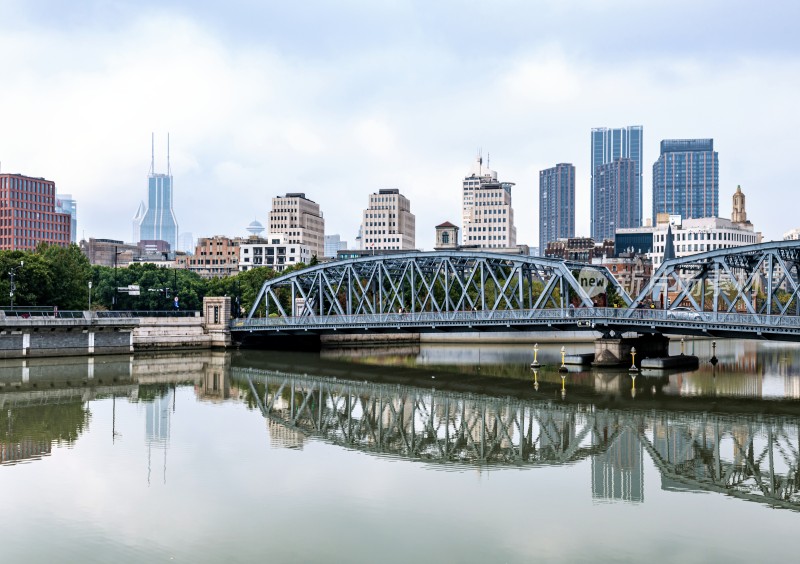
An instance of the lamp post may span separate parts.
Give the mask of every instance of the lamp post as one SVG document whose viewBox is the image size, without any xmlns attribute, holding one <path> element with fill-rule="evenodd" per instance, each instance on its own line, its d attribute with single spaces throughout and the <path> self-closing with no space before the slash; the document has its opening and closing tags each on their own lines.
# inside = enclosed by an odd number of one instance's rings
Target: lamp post
<svg viewBox="0 0 800 564">
<path fill-rule="evenodd" d="M 91 304 L 92 294 L 91 290 L 92 290 L 93 283 L 90 279 L 88 282 L 88 307 L 90 315 L 91 317 Z"/>
<path fill-rule="evenodd" d="M 534 358 L 532 363 L 531 364 L 531 368 L 539 367 L 538 356 L 538 343 L 535 343 L 533 347 L 534 354 Z"/>
<path fill-rule="evenodd" d="M 16 287 L 15 285 L 14 278 L 18 270 L 24 266 L 24 261 L 21 260 L 19 266 L 12 267 L 9 271 L 10 283 L 10 307 L 12 311 L 14 308 L 14 295 Z"/>
<path fill-rule="evenodd" d="M 682 336 L 681 339 L 680 343 L 681 345 L 681 353 L 682 357 L 684 355 L 685 337 Z"/>
<path fill-rule="evenodd" d="M 560 351 L 561 353 L 561 357 L 562 363 L 559 369 L 560 372 L 566 372 L 567 368 L 565 364 L 565 357 L 566 351 L 564 346 L 562 346 Z"/>
<path fill-rule="evenodd" d="M 631 350 L 632 364 L 629 370 L 629 371 L 633 372 L 637 372 L 639 370 L 638 369 L 635 364 L 636 348 L 632 346 Z"/>
<path fill-rule="evenodd" d="M 117 266 L 118 248 L 115 244 L 114 249 L 114 292 L 112 298 L 112 305 L 111 309 L 114 310 L 116 309 L 117 287 L 118 286 L 117 279 Z"/>
</svg>

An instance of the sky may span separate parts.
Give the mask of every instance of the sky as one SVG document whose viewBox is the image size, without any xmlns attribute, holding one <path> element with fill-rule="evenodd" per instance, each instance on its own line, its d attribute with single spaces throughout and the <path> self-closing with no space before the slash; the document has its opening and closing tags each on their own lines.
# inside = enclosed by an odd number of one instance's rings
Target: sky
<svg viewBox="0 0 800 564">
<path fill-rule="evenodd" d="M 78 238 L 132 239 L 132 218 L 146 194 L 152 132 L 155 136 L 155 172 L 166 172 L 166 137 L 169 132 L 175 208 L 180 230 L 197 236 L 241 236 L 254 218 L 266 224 L 272 196 L 299 191 L 321 205 L 327 231 L 353 244 L 370 192 L 396 187 L 409 198 L 416 218 L 418 248 L 432 249 L 436 225 L 447 220 L 460 225 L 461 185 L 480 149 L 503 181 L 516 182 L 512 194 L 519 244 L 538 245 L 538 171 L 565 161 L 576 165 L 576 234 L 589 236 L 590 130 L 594 127 L 644 126 L 644 216 L 651 216 L 652 170 L 662 138 L 713 138 L 720 162 L 720 214 L 729 218 L 736 185 L 746 193 L 748 217 L 769 241 L 800 225 L 796 205 L 800 191 L 796 169 L 799 124 L 800 44 L 793 27 L 800 18 L 800 3 L 788 1 L 676 0 L 667 4 L 640 0 L 405 0 L 274 1 L 82 0 L 72 1 L 0 0 L 0 171 L 47 178 L 78 201 Z"/>
</svg>

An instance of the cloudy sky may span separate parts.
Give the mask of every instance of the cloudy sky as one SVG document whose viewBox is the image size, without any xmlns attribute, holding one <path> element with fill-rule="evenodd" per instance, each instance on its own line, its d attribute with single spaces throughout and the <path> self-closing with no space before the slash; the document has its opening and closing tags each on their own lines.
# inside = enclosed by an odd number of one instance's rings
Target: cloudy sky
<svg viewBox="0 0 800 564">
<path fill-rule="evenodd" d="M 151 131 L 156 133 L 156 170 L 166 169 L 166 133 L 170 133 L 176 209 L 181 233 L 240 235 L 254 217 L 265 223 L 273 195 L 300 191 L 321 204 L 328 234 L 337 233 L 352 243 L 369 193 L 395 186 L 411 199 L 417 219 L 417 246 L 431 249 L 435 225 L 446 220 L 460 223 L 460 184 L 480 147 L 502 179 L 515 182 L 513 198 L 519 243 L 538 244 L 538 170 L 569 161 L 577 166 L 577 233 L 589 235 L 590 128 L 643 125 L 645 215 L 650 216 L 651 172 L 661 138 L 713 137 L 720 156 L 720 211 L 728 217 L 737 183 L 746 192 L 749 217 L 769 240 L 800 224 L 797 164 L 799 144 L 800 43 L 795 31 L 800 5 L 794 1 L 674 0 L 668 4 L 637 0 L 359 0 L 276 2 L 264 0 L 93 0 L 58 1 L 0 0 L 0 170 L 46 177 L 79 201 L 79 237 L 131 238 L 131 219 L 146 193 Z"/>
</svg>

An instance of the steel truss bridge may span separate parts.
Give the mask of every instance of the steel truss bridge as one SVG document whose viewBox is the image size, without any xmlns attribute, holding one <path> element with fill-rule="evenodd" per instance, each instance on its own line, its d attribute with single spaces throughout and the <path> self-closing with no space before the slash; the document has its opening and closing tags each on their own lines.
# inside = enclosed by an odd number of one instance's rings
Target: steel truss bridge
<svg viewBox="0 0 800 564">
<path fill-rule="evenodd" d="M 230 327 L 237 334 L 303 335 L 328 333 L 387 332 L 595 330 L 605 334 L 633 331 L 752 338 L 800 340 L 800 241 L 785 241 L 702 253 L 663 262 L 639 296 L 630 297 L 607 268 L 555 259 L 475 252 L 432 252 L 383 255 L 326 263 L 272 279 L 263 285 L 246 319 L 235 320 Z M 622 307 L 606 307 L 613 298 Z"/>
<path fill-rule="evenodd" d="M 662 488 L 713 492 L 800 511 L 800 425 L 794 416 L 734 415 L 660 411 L 622 411 L 549 401 L 495 397 L 401 385 L 354 381 L 245 368 L 232 368 L 232 380 L 251 392 L 251 401 L 266 419 L 273 443 L 299 449 L 311 436 L 342 447 L 374 454 L 449 466 L 500 468 L 568 465 L 591 458 L 593 496 L 643 502 L 644 453 L 649 455 L 662 477 Z"/>
</svg>

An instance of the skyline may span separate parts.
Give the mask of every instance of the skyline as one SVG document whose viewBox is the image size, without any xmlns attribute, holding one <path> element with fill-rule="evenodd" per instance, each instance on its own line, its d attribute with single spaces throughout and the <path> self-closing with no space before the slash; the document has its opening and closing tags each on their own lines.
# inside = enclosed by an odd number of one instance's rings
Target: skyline
<svg viewBox="0 0 800 564">
<path fill-rule="evenodd" d="M 0 118 L 9 134 L 0 139 L 0 170 L 53 179 L 59 192 L 72 193 L 80 207 L 78 237 L 129 238 L 131 217 L 146 193 L 149 134 L 157 132 L 156 155 L 166 153 L 158 139 L 171 132 L 175 208 L 183 231 L 199 236 L 243 235 L 253 218 L 265 223 L 273 196 L 300 191 L 321 205 L 327 232 L 354 242 L 366 194 L 395 187 L 409 198 L 417 221 L 417 247 L 432 250 L 436 225 L 445 221 L 460 224 L 460 187 L 480 146 L 501 178 L 517 184 L 512 191 L 519 244 L 538 245 L 538 172 L 565 161 L 576 166 L 576 235 L 589 235 L 591 128 L 643 125 L 643 209 L 652 208 L 652 169 L 661 139 L 713 138 L 720 157 L 720 213 L 726 218 L 737 184 L 750 196 L 747 214 L 769 241 L 800 225 L 789 206 L 772 205 L 794 194 L 792 162 L 798 118 L 792 94 L 800 81 L 800 58 L 790 25 L 800 7 L 776 1 L 756 10 L 743 2 L 677 3 L 659 13 L 659 26 L 653 27 L 652 11 L 634 2 L 501 2 L 493 4 L 396 2 L 380 5 L 352 1 L 335 8 L 316 1 L 297 6 L 229 2 L 224 10 L 209 2 L 76 3 L 0 1 L 0 10 L 13 24 L 0 40 L 6 87 L 0 91 Z M 495 35 L 500 41 L 474 42 L 475 33 Z M 546 25 L 567 15 L 570 26 Z M 626 34 L 604 34 L 609 29 L 626 29 Z M 691 7 L 692 19 L 680 16 Z"/>
</svg>

